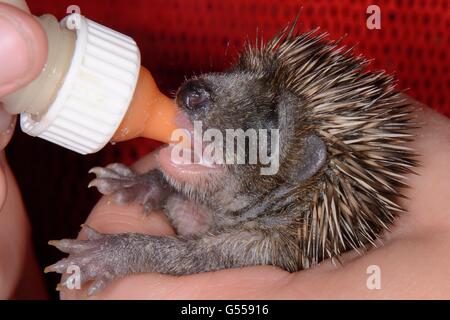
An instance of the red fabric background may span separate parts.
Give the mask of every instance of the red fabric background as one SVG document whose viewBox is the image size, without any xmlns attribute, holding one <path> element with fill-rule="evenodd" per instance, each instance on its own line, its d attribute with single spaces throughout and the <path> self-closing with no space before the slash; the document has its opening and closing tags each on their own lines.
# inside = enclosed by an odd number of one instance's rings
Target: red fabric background
<svg viewBox="0 0 450 320">
<path fill-rule="evenodd" d="M 450 13 L 448 0 L 408 1 L 376 1 L 381 8 L 382 20 L 382 30 L 367 30 L 366 25 L 366 7 L 375 1 L 341 0 L 337 1 L 316 0 L 312 1 L 236 0 L 223 1 L 203 0 L 136 0 L 132 1 L 90 0 L 77 0 L 83 15 L 132 36 L 137 41 L 143 55 L 143 62 L 155 75 L 159 84 L 168 89 L 175 89 L 184 75 L 205 71 L 222 69 L 230 65 L 236 51 L 246 39 L 254 40 L 258 28 L 267 39 L 293 19 L 302 6 L 301 20 L 304 31 L 319 26 L 334 39 L 347 35 L 345 42 L 351 45 L 357 44 L 357 51 L 374 60 L 374 67 L 397 73 L 400 88 L 410 88 L 410 95 L 450 115 L 449 101 L 450 97 L 449 55 L 450 43 Z M 73 4 L 74 0 L 30 0 L 29 4 L 35 14 L 50 12 L 59 17 L 64 17 L 68 5 Z"/>
<path fill-rule="evenodd" d="M 257 28 L 266 40 L 291 21 L 302 6 L 301 21 L 305 31 L 317 26 L 330 33 L 330 38 L 337 39 L 347 34 L 344 43 L 351 45 L 357 44 L 356 51 L 374 59 L 372 67 L 395 73 L 399 81 L 398 86 L 417 99 L 450 116 L 450 78 L 449 74 L 450 24 L 449 0 L 413 1 L 376 1 L 381 9 L 381 30 L 367 30 L 366 25 L 366 7 L 374 1 L 341 0 L 337 1 L 276 1 L 262 0 L 224 1 L 202 0 L 95 0 L 28 0 L 29 6 L 34 14 L 52 13 L 61 19 L 65 14 L 67 6 L 75 2 L 81 9 L 81 13 L 89 18 L 133 37 L 141 48 L 142 64 L 149 68 L 163 91 L 173 93 L 184 78 L 196 73 L 223 69 L 231 65 L 245 40 L 255 40 Z M 87 191 L 85 187 L 89 179 L 87 170 L 94 165 L 104 165 L 113 161 L 129 163 L 152 149 L 156 143 L 140 140 L 108 147 L 97 154 L 84 157 L 17 132 L 12 144 L 8 151 L 11 163 L 21 186 L 34 228 L 34 236 L 39 260 L 42 265 L 49 264 L 55 260 L 56 251 L 45 245 L 49 239 L 74 236 L 99 195 L 93 190 Z M 53 287 L 58 277 L 48 276 L 48 281 Z"/>
</svg>

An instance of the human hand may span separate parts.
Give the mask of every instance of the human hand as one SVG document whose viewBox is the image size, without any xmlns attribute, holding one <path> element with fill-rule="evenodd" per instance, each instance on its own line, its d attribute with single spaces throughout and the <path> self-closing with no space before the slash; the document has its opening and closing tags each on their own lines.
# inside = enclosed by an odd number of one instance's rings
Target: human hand
<svg viewBox="0 0 450 320">
<path fill-rule="evenodd" d="M 405 193 L 408 198 L 402 203 L 408 212 L 400 217 L 391 233 L 385 235 L 383 246 L 369 251 L 366 255 L 358 257 L 353 251 L 343 255 L 343 266 L 335 266 L 329 261 L 325 261 L 313 269 L 292 273 L 270 266 L 249 267 L 240 269 L 232 269 L 178 277 L 153 273 L 132 275 L 115 281 L 93 299 L 308 299 L 331 298 L 335 299 L 352 298 L 358 299 L 437 298 L 450 298 L 450 277 L 448 273 L 450 266 L 450 211 L 447 206 L 450 195 L 450 120 L 417 103 L 416 115 L 422 127 L 415 132 L 417 136 L 413 146 L 420 155 L 422 166 L 417 169 L 418 175 L 410 175 L 410 187 Z M 108 233 L 134 232 L 160 235 L 174 233 L 163 213 L 152 213 L 147 217 L 143 216 L 141 206 L 119 206 L 113 203 L 110 197 L 104 197 L 93 210 L 85 223 L 101 232 Z M 373 265 L 379 266 L 381 273 L 381 289 L 369 290 L 366 284 L 368 279 L 367 268 Z M 156 166 L 155 154 L 151 154 L 134 165 L 137 171 L 146 171 Z M 64 289 L 61 293 L 62 299 L 77 299 L 86 297 L 86 290 L 72 290 Z"/>
<path fill-rule="evenodd" d="M 43 297 L 43 286 L 32 249 L 30 234 L 30 229 L 27 218 L 17 185 L 6 160 L 4 149 L 9 142 L 13 133 L 17 117 L 7 113 L 3 108 L 0 101 L 0 299 L 15 297 Z M 44 31 L 34 17 L 18 8 L 27 9 L 26 3 L 22 1 L 10 1 L 9 2 L 15 5 L 0 3 L 0 98 L 21 88 L 38 76 L 46 62 L 47 52 L 47 38 Z"/>
</svg>

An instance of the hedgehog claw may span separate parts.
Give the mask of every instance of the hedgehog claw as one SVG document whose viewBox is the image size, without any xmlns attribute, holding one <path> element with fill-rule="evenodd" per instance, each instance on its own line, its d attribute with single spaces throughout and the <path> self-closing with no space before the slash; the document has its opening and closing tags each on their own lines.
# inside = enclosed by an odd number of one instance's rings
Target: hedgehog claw
<svg viewBox="0 0 450 320">
<path fill-rule="evenodd" d="M 86 224 L 82 224 L 81 226 L 83 231 L 84 231 L 89 241 L 90 240 L 94 240 L 99 239 L 104 236 L 103 235 L 88 225 Z"/>
<path fill-rule="evenodd" d="M 107 195 L 113 194 L 116 202 L 120 204 L 135 203 L 143 205 L 144 213 L 148 213 L 162 208 L 162 203 L 170 192 L 168 187 L 163 180 L 159 171 L 155 170 L 149 172 L 141 175 L 137 174 L 129 168 L 122 164 L 117 163 L 113 163 L 104 168 L 99 167 L 91 168 L 90 173 L 95 173 L 97 177 L 90 182 L 88 187 L 96 187 L 102 194 Z"/>
<path fill-rule="evenodd" d="M 85 226 L 83 230 L 90 230 L 89 232 L 92 236 L 90 240 L 75 240 L 65 239 L 58 241 L 50 241 L 50 244 L 55 246 L 62 251 L 70 254 L 69 256 L 45 268 L 44 273 L 53 272 L 64 274 L 75 274 L 69 267 L 76 267 L 79 271 L 79 283 L 81 285 L 88 281 L 94 281 L 88 290 L 88 295 L 95 295 L 108 285 L 114 279 L 128 272 L 128 265 L 123 263 L 128 260 L 127 256 L 129 248 L 127 235 L 121 234 L 103 234 L 99 233 L 93 229 Z M 60 284 L 59 289 L 67 286 L 68 278 Z"/>
</svg>

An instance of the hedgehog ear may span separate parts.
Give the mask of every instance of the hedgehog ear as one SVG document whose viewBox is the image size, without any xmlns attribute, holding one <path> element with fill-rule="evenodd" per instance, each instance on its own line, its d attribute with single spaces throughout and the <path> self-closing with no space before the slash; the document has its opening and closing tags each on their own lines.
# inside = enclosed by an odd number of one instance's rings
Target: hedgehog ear
<svg viewBox="0 0 450 320">
<path fill-rule="evenodd" d="M 305 114 L 303 106 L 305 101 L 287 91 L 283 91 L 279 96 L 278 107 L 278 120 L 280 131 L 280 141 L 283 141 L 286 146 L 293 144 L 301 143 L 302 147 L 300 154 L 298 156 L 298 165 L 290 177 L 295 184 L 308 180 L 322 168 L 326 161 L 327 155 L 327 149 L 323 140 L 315 132 L 308 133 L 298 142 L 295 132 L 300 132 L 304 129 L 299 128 L 304 120 Z M 281 153 L 289 152 L 281 145 L 280 148 Z"/>
<path fill-rule="evenodd" d="M 294 178 L 296 182 L 302 182 L 307 180 L 315 174 L 322 168 L 326 161 L 327 156 L 327 152 L 326 145 L 320 137 L 313 133 L 306 135 L 303 139 L 303 148 L 300 156 L 299 157 L 299 164 L 296 170 L 296 175 L 292 177 Z"/>
</svg>

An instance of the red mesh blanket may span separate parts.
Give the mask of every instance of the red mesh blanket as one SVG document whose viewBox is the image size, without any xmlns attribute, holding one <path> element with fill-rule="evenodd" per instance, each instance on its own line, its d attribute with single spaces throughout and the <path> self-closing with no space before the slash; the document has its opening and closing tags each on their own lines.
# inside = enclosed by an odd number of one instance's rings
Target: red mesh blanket
<svg viewBox="0 0 450 320">
<path fill-rule="evenodd" d="M 256 39 L 256 29 L 267 40 L 294 18 L 302 6 L 301 21 L 305 31 L 317 26 L 330 33 L 330 38 L 337 39 L 345 35 L 344 44 L 357 45 L 356 52 L 374 59 L 372 67 L 395 73 L 398 80 L 398 87 L 417 99 L 450 116 L 450 87 L 449 64 L 450 34 L 446 31 L 450 29 L 450 13 L 448 0 L 416 1 L 376 1 L 381 9 L 381 30 L 370 30 L 366 28 L 366 8 L 372 1 L 343 0 L 335 1 L 283 1 L 253 0 L 231 1 L 195 0 L 136 0 L 132 1 L 90 0 L 76 0 L 83 15 L 131 36 L 137 41 L 142 53 L 142 64 L 150 69 L 160 87 L 168 93 L 174 92 L 183 79 L 195 73 L 222 70 L 231 65 L 238 51 L 246 40 Z M 74 236 L 97 198 L 96 192 L 85 188 L 89 179 L 87 171 L 90 167 L 116 161 L 130 163 L 138 157 L 149 152 L 157 144 L 147 141 L 139 140 L 108 147 L 96 155 L 82 156 L 17 132 L 12 144 L 8 149 L 9 158 L 21 186 L 34 228 L 35 243 L 40 263 L 44 265 L 56 260 L 56 250 L 49 248 L 46 244 L 49 239 Z M 52 13 L 61 19 L 66 13 L 66 8 L 75 1 L 69 0 L 28 0 L 31 9 L 34 14 Z M 48 280 L 53 285 L 56 278 L 49 276 Z"/>
</svg>

